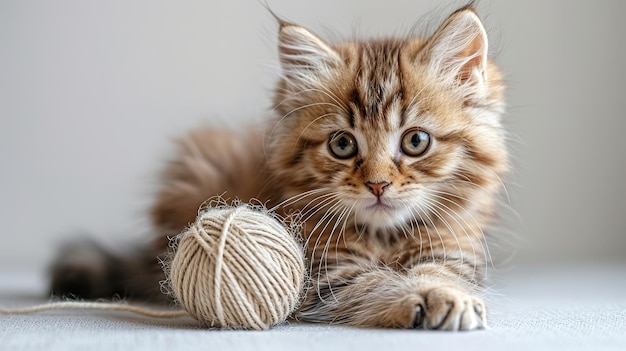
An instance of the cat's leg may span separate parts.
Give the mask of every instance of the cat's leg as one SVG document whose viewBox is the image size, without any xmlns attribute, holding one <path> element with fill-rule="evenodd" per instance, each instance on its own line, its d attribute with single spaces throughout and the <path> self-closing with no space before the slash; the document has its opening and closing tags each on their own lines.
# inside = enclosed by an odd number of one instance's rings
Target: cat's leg
<svg viewBox="0 0 626 351">
<path fill-rule="evenodd" d="M 70 243 L 61 250 L 50 269 L 51 279 L 50 291 L 53 295 L 67 297 L 77 297 L 85 299 L 92 299 L 103 298 L 107 299 L 123 297 L 155 302 L 167 302 L 167 296 L 161 293 L 159 282 L 164 279 L 164 274 L 156 253 L 149 247 L 136 246 L 122 250 L 105 248 L 94 241 L 83 240 Z"/>
<path fill-rule="evenodd" d="M 414 328 L 448 330 L 471 330 L 484 328 L 486 324 L 486 311 L 485 304 L 475 293 L 476 287 L 442 264 L 432 263 L 424 263 L 407 270 L 399 271 L 385 266 L 369 265 L 364 261 L 360 264 L 354 261 L 347 263 L 345 259 L 341 265 L 321 265 L 321 269 L 314 269 L 312 276 L 312 286 L 297 315 L 300 319 L 311 321 L 344 324 L 367 327 Z"/>
</svg>

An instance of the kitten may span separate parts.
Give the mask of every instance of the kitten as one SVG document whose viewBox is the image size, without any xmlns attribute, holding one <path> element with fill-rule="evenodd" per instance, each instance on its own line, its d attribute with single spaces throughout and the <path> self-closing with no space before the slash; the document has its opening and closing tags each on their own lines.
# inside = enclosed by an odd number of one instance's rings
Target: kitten
<svg viewBox="0 0 626 351">
<path fill-rule="evenodd" d="M 199 205 L 210 197 L 225 193 L 227 197 L 245 200 L 255 198 L 288 212 L 299 209 L 306 220 L 303 234 L 312 284 L 295 317 L 301 320 L 368 327 L 423 328 L 450 330 L 470 330 L 486 327 L 486 308 L 479 294 L 489 256 L 482 228 L 492 223 L 502 176 L 508 168 L 504 131 L 499 120 L 504 108 L 502 75 L 487 57 L 488 41 L 484 27 L 474 10 L 468 5 L 451 14 L 430 39 L 397 38 L 329 44 L 302 27 L 289 23 L 280 23 L 278 46 L 282 75 L 274 94 L 275 118 L 269 122 L 266 134 L 255 130 L 237 133 L 208 129 L 195 131 L 179 141 L 180 155 L 166 166 L 163 185 L 150 212 L 158 235 L 153 246 L 130 256 L 114 256 L 95 247 L 70 248 L 55 265 L 52 290 L 57 293 L 79 293 L 86 297 L 102 297 L 116 293 L 141 299 L 160 296 L 158 281 L 164 277 L 155 258 L 167 251 L 168 240 L 195 219 Z"/>
</svg>

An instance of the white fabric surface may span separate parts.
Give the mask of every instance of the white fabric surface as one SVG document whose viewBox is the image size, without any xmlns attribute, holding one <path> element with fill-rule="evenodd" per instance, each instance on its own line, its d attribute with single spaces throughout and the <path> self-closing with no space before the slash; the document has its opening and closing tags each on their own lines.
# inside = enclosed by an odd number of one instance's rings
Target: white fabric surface
<svg viewBox="0 0 626 351">
<path fill-rule="evenodd" d="M 0 350 L 132 350 L 136 351 L 161 349 L 174 350 L 335 350 L 383 350 L 408 349 L 433 350 L 582 350 L 626 350 L 626 264 L 522 268 L 497 272 L 492 279 L 493 291 L 488 298 L 491 330 L 457 333 L 415 330 L 378 330 L 298 323 L 283 325 L 268 331 L 229 331 L 200 329 L 193 319 L 157 320 L 120 312 L 59 311 L 23 316 L 0 316 Z M 40 297 L 45 281 L 33 273 L 4 272 L 0 274 L 0 305 L 7 307 L 27 306 L 45 301 Z"/>
</svg>

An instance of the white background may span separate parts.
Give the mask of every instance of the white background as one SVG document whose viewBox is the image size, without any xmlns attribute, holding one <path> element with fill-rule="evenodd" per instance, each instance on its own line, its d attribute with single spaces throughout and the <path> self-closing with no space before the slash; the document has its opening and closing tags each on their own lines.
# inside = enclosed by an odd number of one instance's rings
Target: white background
<svg viewBox="0 0 626 351">
<path fill-rule="evenodd" d="M 197 126 L 224 123 L 234 126 L 261 120 L 270 106 L 270 95 L 277 73 L 275 42 L 277 24 L 258 0 L 216 1 L 80 1 L 0 1 L 0 270 L 44 269 L 63 240 L 87 234 L 109 245 L 125 246 L 147 236 L 145 210 L 156 187 L 158 167 L 171 155 L 170 140 Z M 478 6 L 491 34 L 495 59 L 503 67 L 509 84 L 506 123 L 511 135 L 516 170 L 508 187 L 512 206 L 522 220 L 509 216 L 505 228 L 516 232 L 521 243 L 515 262 L 626 260 L 626 158 L 624 154 L 626 58 L 626 1 L 484 1 Z M 410 27 L 436 23 L 461 3 L 443 5 L 439 0 L 396 0 L 304 1 L 270 0 L 273 11 L 330 39 L 405 33 Z"/>
</svg>

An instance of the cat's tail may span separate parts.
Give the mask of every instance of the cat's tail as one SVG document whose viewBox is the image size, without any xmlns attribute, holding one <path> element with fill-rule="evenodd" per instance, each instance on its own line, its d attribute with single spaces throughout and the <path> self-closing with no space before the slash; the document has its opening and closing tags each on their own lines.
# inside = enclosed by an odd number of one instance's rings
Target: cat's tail
<svg viewBox="0 0 626 351">
<path fill-rule="evenodd" d="M 161 292 L 160 283 L 165 277 L 158 257 L 154 256 L 155 251 L 148 248 L 137 248 L 122 252 L 112 252 L 94 241 L 82 240 L 70 244 L 63 247 L 51 267 L 51 275 L 50 290 L 52 295 L 65 298 L 92 299 L 123 299 L 127 298 L 155 302 L 164 302 L 169 298 Z"/>
</svg>

